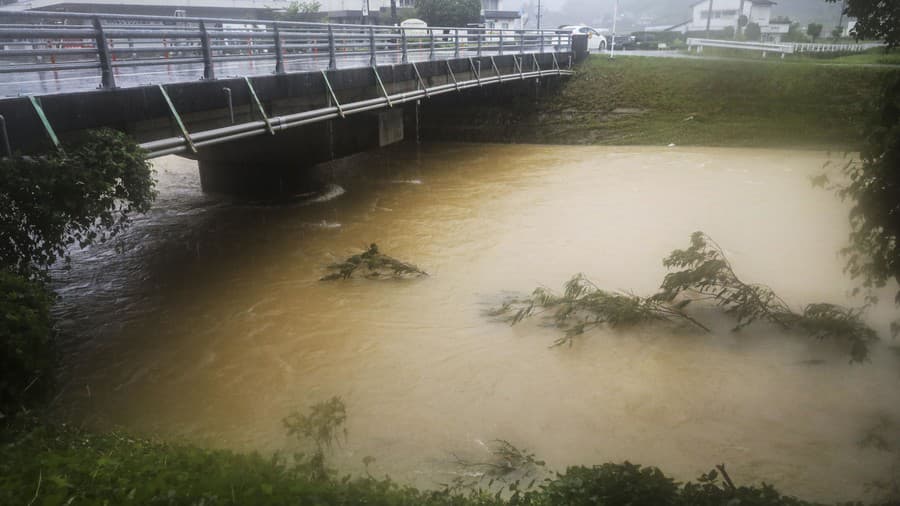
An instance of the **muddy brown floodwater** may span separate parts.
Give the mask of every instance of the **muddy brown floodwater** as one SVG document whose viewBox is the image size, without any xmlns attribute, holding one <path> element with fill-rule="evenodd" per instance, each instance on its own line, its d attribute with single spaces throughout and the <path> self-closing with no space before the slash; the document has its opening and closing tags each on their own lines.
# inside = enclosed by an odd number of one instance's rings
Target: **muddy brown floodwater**
<svg viewBox="0 0 900 506">
<path fill-rule="evenodd" d="M 589 332 L 570 348 L 547 348 L 559 333 L 535 320 L 512 327 L 483 315 L 510 293 L 527 293 L 539 285 L 557 288 L 578 271 L 605 287 L 650 295 L 665 275 L 660 260 L 673 249 L 687 247 L 690 233 L 702 229 L 724 247 L 742 279 L 769 284 L 798 311 L 807 302 L 859 303 L 846 297 L 853 283 L 844 276 L 838 252 L 847 235 L 847 205 L 808 182 L 828 157 L 823 152 L 697 148 L 641 148 L 438 144 L 404 145 L 327 164 L 318 171 L 324 190 L 280 202 L 239 202 L 202 195 L 195 164 L 177 157 L 157 160 L 160 199 L 123 238 L 124 255 L 109 246 L 76 252 L 71 271 L 58 273 L 65 387 L 59 404 L 87 424 L 235 449 L 269 451 L 294 448 L 280 421 L 291 411 L 339 395 L 347 405 L 349 436 L 335 451 L 331 461 L 344 472 L 363 473 L 363 456 L 377 457 L 369 471 L 423 487 L 449 482 L 458 471 L 449 454 L 484 458 L 484 443 L 499 437 L 535 452 L 553 468 L 625 460 L 656 466 L 684 481 L 724 461 L 739 484 L 765 481 L 802 498 L 828 500 L 862 498 L 867 482 L 890 479 L 896 472 L 896 455 L 857 444 L 881 421 L 900 421 L 899 367 L 889 339 L 875 348 L 871 364 L 849 365 L 845 349 L 758 325 L 736 334 L 716 311 L 698 309 L 715 330 L 707 336 L 657 326 Z M 432 275 L 421 280 L 318 282 L 326 264 L 373 243 L 395 257 L 416 263 Z M 894 309 L 888 303 L 870 312 L 869 321 L 885 334 Z"/>
</svg>

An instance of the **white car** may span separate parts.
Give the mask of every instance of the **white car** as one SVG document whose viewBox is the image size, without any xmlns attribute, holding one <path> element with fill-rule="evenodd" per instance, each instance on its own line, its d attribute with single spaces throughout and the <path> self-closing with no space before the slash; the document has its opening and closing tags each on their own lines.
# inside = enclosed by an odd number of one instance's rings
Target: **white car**
<svg viewBox="0 0 900 506">
<path fill-rule="evenodd" d="M 595 29 L 584 25 L 569 25 L 560 27 L 560 30 L 566 30 L 575 35 L 588 35 L 588 51 L 604 51 L 607 47 L 607 39 Z"/>
</svg>

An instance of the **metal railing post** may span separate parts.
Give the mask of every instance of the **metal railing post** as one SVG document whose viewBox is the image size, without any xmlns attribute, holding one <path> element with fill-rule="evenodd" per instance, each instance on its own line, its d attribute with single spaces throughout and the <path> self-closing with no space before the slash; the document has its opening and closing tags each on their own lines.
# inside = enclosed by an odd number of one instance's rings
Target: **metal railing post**
<svg viewBox="0 0 900 506">
<path fill-rule="evenodd" d="M 525 31 L 523 30 L 521 31 L 520 32 L 520 54 L 524 54 L 525 52 Z"/>
<path fill-rule="evenodd" d="M 111 89 L 116 87 L 115 77 L 113 72 L 109 50 L 106 37 L 99 17 L 92 18 L 95 32 L 95 39 L 101 71 L 101 88 L 106 89 Z"/>
<path fill-rule="evenodd" d="M 369 29 L 369 36 L 370 58 L 370 65 L 374 67 L 377 65 L 376 50 L 375 38 L 374 33 L 374 28 L 370 26 Z"/>
<path fill-rule="evenodd" d="M 460 49 L 459 30 L 455 28 L 454 33 L 454 37 L 455 41 L 454 46 L 454 58 L 458 58 L 460 54 Z"/>
<path fill-rule="evenodd" d="M 433 29 L 429 29 L 430 35 L 430 47 L 429 60 L 434 60 L 435 58 L 435 38 L 434 31 Z"/>
<path fill-rule="evenodd" d="M 214 80 L 215 76 L 214 67 L 212 61 L 212 55 L 209 35 L 206 26 L 205 22 L 201 21 L 199 24 L 201 35 L 201 46 L 204 63 L 204 79 L 209 80 Z"/>
<path fill-rule="evenodd" d="M 482 54 L 483 32 L 479 31 L 477 35 L 477 47 L 476 56 L 481 58 Z"/>
<path fill-rule="evenodd" d="M 328 35 L 329 57 L 329 62 L 328 69 L 333 70 L 337 69 L 336 60 L 336 54 L 335 39 L 332 26 L 330 24 L 328 27 Z"/>
<path fill-rule="evenodd" d="M 4 150 L 2 155 L 8 157 L 12 156 L 12 152 L 9 141 L 5 118 L 3 115 L 0 115 L 0 136 L 2 136 L 3 146 Z"/>
<path fill-rule="evenodd" d="M 273 23 L 273 34 L 276 56 L 276 63 L 275 74 L 281 74 L 285 73 L 283 51 L 283 43 L 278 25 L 277 23 Z"/>
<path fill-rule="evenodd" d="M 544 32 L 540 30 L 539 35 L 539 45 L 540 43 L 539 51 L 540 53 L 544 53 Z"/>
<path fill-rule="evenodd" d="M 235 123 L 233 103 L 232 90 L 228 87 L 223 87 L 223 91 L 226 94 L 229 113 L 231 124 Z"/>
<path fill-rule="evenodd" d="M 406 30 L 400 27 L 401 35 L 401 63 L 408 63 L 408 48 L 407 41 Z"/>
<path fill-rule="evenodd" d="M 503 54 L 503 48 L 504 44 L 503 35 L 503 29 L 499 30 L 498 47 L 498 54 L 502 56 Z"/>
</svg>

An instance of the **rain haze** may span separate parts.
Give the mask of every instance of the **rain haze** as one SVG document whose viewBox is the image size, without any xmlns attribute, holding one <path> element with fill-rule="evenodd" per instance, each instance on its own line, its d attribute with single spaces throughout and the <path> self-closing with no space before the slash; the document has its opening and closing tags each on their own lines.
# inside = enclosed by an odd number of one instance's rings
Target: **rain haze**
<svg viewBox="0 0 900 506">
<path fill-rule="evenodd" d="M 0 504 L 358 505 L 507 506 L 900 505 L 900 222 L 900 39 L 897 14 L 865 0 L 618 0 L 546 0 L 527 0 L 132 0 L 0 0 L 0 346 Z"/>
</svg>

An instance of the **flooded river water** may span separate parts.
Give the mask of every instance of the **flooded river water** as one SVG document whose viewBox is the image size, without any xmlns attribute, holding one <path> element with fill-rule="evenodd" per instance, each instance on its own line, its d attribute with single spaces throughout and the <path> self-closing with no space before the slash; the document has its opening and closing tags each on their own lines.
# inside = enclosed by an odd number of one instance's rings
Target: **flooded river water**
<svg viewBox="0 0 900 506">
<path fill-rule="evenodd" d="M 548 349 L 559 331 L 532 320 L 512 327 L 483 314 L 511 293 L 527 293 L 539 285 L 557 288 L 579 271 L 603 287 L 652 294 L 666 273 L 660 261 L 673 249 L 687 247 L 691 232 L 702 229 L 724 247 L 742 279 L 769 284 L 797 310 L 810 301 L 850 303 L 838 251 L 847 237 L 847 207 L 829 193 L 809 185 L 828 156 L 821 152 L 695 148 L 636 148 L 442 144 L 404 145 L 335 162 L 318 170 L 324 191 L 285 202 L 240 203 L 201 194 L 195 163 L 175 157 L 157 160 L 159 201 L 123 238 L 124 255 L 104 246 L 76 253 L 71 271 L 58 273 L 64 354 L 64 392 L 57 403 L 88 424 L 236 449 L 269 451 L 295 448 L 280 422 L 289 412 L 338 395 L 347 403 L 348 437 L 335 451 L 331 461 L 344 472 L 363 473 L 363 456 L 377 457 L 369 471 L 423 487 L 449 482 L 458 471 L 449 455 L 484 459 L 484 442 L 500 438 L 534 452 L 552 468 L 626 460 L 656 466 L 684 481 L 725 461 L 736 483 L 767 481 L 792 494 L 824 500 L 863 498 L 866 482 L 889 479 L 897 470 L 893 453 L 859 445 L 871 427 L 900 421 L 899 365 L 884 342 L 867 365 L 849 365 L 846 350 L 760 325 L 732 334 L 729 320 L 710 310 L 699 312 L 715 329 L 708 336 L 656 326 L 590 332 L 570 347 Z M 431 276 L 409 281 L 319 281 L 325 265 L 374 243 L 388 254 L 423 267 Z M 870 322 L 886 335 L 891 306 L 870 313 Z"/>
</svg>

